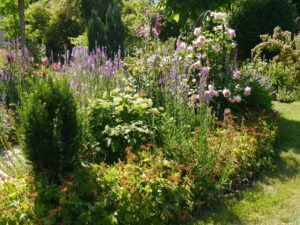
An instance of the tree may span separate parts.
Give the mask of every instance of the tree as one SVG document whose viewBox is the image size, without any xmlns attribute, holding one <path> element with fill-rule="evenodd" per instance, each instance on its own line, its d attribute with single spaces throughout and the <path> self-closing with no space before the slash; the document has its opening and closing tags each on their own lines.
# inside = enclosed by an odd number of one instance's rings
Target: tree
<svg viewBox="0 0 300 225">
<path fill-rule="evenodd" d="M 26 44 L 25 33 L 25 16 L 24 12 L 25 8 L 24 4 L 24 0 L 18 0 L 19 16 L 20 25 L 21 41 L 21 46 L 23 54 L 24 56 L 24 49 Z"/>
<path fill-rule="evenodd" d="M 107 45 L 107 38 L 104 25 L 101 20 L 97 15 L 97 12 L 94 10 L 92 10 L 91 15 L 91 19 L 89 20 L 88 27 L 87 32 L 88 30 L 88 46 L 89 52 L 93 51 L 97 46 L 102 47 Z"/>
<path fill-rule="evenodd" d="M 112 5 L 111 3 L 107 11 L 106 18 L 106 34 L 108 38 L 109 36 L 108 40 L 107 53 L 109 57 L 113 58 L 115 53 L 120 49 L 123 51 L 124 49 L 125 31 L 125 27 L 122 21 L 121 16 L 121 10 L 118 4 L 118 0 L 114 0 Z"/>
<path fill-rule="evenodd" d="M 21 26 L 20 25 L 20 15 L 24 20 L 24 28 L 25 26 L 25 18 L 24 11 L 28 8 L 30 4 L 35 2 L 39 0 L 1 0 L 0 7 L 0 15 L 4 17 L 4 19 L 0 20 L 0 24 L 5 26 L 1 27 L 0 25 L 0 30 L 6 32 L 5 37 L 7 39 L 15 38 L 20 36 L 21 32 L 20 31 Z M 23 12 L 24 18 L 23 16 L 19 14 L 20 10 L 20 8 Z"/>
</svg>

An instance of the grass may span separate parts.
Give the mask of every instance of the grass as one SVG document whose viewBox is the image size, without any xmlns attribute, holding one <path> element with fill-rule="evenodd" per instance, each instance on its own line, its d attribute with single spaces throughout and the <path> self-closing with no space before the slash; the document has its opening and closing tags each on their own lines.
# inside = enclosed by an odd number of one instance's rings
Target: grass
<svg viewBox="0 0 300 225">
<path fill-rule="evenodd" d="M 200 219 L 193 223 L 194 225 L 211 224 L 261 224 L 265 225 L 288 224 L 300 224 L 300 102 L 297 102 L 289 104 L 274 102 L 274 107 L 281 115 L 279 122 L 279 135 L 275 144 L 275 149 L 276 153 L 275 160 L 276 168 L 272 170 L 263 172 L 258 179 L 254 181 L 242 190 L 238 196 L 228 196 L 223 199 L 216 202 L 205 211 L 201 212 Z"/>
</svg>

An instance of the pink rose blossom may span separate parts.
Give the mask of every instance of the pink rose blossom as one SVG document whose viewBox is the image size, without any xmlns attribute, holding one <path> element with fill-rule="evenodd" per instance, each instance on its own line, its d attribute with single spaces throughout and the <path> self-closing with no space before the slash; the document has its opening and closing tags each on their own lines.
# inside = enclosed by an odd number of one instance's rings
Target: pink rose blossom
<svg viewBox="0 0 300 225">
<path fill-rule="evenodd" d="M 187 49 L 187 53 L 189 54 L 193 52 L 193 50 L 194 50 L 192 46 L 189 46 Z"/>
<path fill-rule="evenodd" d="M 228 98 L 228 96 L 229 98 L 231 94 L 229 90 L 228 89 L 224 89 L 223 92 L 224 97 Z"/>
<path fill-rule="evenodd" d="M 234 75 L 236 78 L 240 78 L 241 76 L 241 72 L 240 71 L 236 71 L 234 74 Z"/>
<path fill-rule="evenodd" d="M 244 94 L 242 95 L 247 96 L 249 96 L 251 93 L 251 89 L 252 91 L 251 87 L 248 87 L 248 85 L 245 89 Z"/>
<path fill-rule="evenodd" d="M 235 30 L 231 29 L 228 30 L 230 31 L 228 31 L 230 35 L 230 38 L 233 39 L 237 36 L 236 35 Z"/>
<path fill-rule="evenodd" d="M 237 103 L 240 103 L 242 99 L 241 98 L 239 95 L 234 97 L 234 101 Z"/>
<path fill-rule="evenodd" d="M 219 50 L 220 52 L 220 46 L 221 45 L 217 44 L 213 46 L 213 50 L 218 52 Z"/>
<path fill-rule="evenodd" d="M 201 35 L 200 37 L 199 35 L 198 41 L 203 42 L 205 41 L 205 37 Z"/>
<path fill-rule="evenodd" d="M 194 30 L 194 34 L 195 36 L 199 36 L 201 32 L 201 28 L 199 27 L 200 28 L 195 28 Z"/>
<path fill-rule="evenodd" d="M 181 50 L 186 49 L 186 43 L 183 42 L 179 42 L 177 46 L 178 49 Z"/>
</svg>

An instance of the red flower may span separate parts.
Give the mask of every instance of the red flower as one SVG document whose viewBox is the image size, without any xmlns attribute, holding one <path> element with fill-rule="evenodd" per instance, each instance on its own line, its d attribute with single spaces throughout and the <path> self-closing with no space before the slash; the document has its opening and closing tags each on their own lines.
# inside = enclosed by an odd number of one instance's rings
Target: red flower
<svg viewBox="0 0 300 225">
<path fill-rule="evenodd" d="M 1 70 L 5 70 L 6 68 L 5 67 L 1 67 Z"/>
<path fill-rule="evenodd" d="M 7 61 L 9 62 L 13 62 L 14 58 L 12 55 L 10 56 L 11 55 L 7 55 Z"/>
<path fill-rule="evenodd" d="M 42 71 L 42 75 L 45 76 L 46 74 L 46 72 L 44 71 Z"/>
<path fill-rule="evenodd" d="M 47 61 L 43 61 L 42 64 L 45 66 L 47 66 Z"/>
<path fill-rule="evenodd" d="M 52 65 L 53 69 L 57 70 L 56 69 L 58 68 L 58 64 L 54 63 Z"/>
</svg>

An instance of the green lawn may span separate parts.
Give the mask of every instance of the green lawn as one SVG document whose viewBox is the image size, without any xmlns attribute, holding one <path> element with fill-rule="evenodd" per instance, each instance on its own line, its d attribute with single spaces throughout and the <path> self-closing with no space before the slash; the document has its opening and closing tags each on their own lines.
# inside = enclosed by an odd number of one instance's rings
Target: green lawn
<svg viewBox="0 0 300 225">
<path fill-rule="evenodd" d="M 260 177 L 247 187 L 244 187 L 240 195 L 232 197 L 228 196 L 224 199 L 214 203 L 210 209 L 201 213 L 200 218 L 194 225 L 207 224 L 261 224 L 265 225 L 288 224 L 300 224 L 300 102 L 288 104 L 274 102 L 274 108 L 280 113 L 281 117 L 279 121 L 279 135 L 275 145 L 276 155 L 275 159 L 276 167 L 273 171 L 266 171 L 261 174 Z"/>
</svg>

